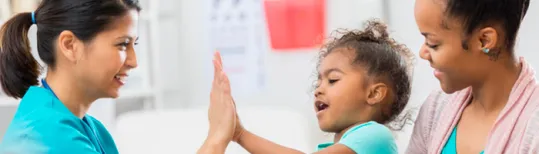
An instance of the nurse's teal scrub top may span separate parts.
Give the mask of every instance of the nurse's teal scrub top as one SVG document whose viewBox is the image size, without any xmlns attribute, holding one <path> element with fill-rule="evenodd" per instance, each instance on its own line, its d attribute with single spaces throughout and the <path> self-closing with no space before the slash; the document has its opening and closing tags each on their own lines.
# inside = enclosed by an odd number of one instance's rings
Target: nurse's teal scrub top
<svg viewBox="0 0 539 154">
<path fill-rule="evenodd" d="M 81 119 L 71 113 L 68 109 L 54 94 L 48 87 L 43 87 L 31 86 L 20 102 L 19 106 L 11 123 L 0 145 L 0 154 L 119 154 L 116 146 L 111 136 L 102 123 L 91 116 L 86 115 Z"/>
</svg>

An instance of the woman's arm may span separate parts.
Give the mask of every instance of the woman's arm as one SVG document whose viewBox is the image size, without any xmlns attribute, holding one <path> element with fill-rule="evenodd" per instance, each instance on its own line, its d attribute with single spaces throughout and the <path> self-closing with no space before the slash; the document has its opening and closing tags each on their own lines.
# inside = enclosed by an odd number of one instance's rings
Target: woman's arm
<svg viewBox="0 0 539 154">
<path fill-rule="evenodd" d="M 435 126 L 436 123 L 434 119 L 437 113 L 438 115 L 440 109 L 444 106 L 440 106 L 448 103 L 439 101 L 446 101 L 447 97 L 442 91 L 435 91 L 431 93 L 423 103 L 419 111 L 419 113 L 414 124 L 413 132 L 407 149 L 405 153 L 408 154 L 424 154 L 428 153 L 428 147 L 429 141 L 428 141 L 431 134 L 431 127 Z"/>
<path fill-rule="evenodd" d="M 227 143 L 217 142 L 219 141 L 206 140 L 204 144 L 202 146 L 198 151 L 197 154 L 224 154 L 227 146 L 228 146 Z"/>
<path fill-rule="evenodd" d="M 425 154 L 428 152 L 427 149 L 427 144 L 425 140 L 425 135 L 428 134 L 425 129 L 426 125 L 428 125 L 428 119 L 426 111 L 424 104 L 423 106 L 420 110 L 419 114 L 414 124 L 413 131 L 410 139 L 409 144 L 405 153 L 408 154 Z"/>
</svg>

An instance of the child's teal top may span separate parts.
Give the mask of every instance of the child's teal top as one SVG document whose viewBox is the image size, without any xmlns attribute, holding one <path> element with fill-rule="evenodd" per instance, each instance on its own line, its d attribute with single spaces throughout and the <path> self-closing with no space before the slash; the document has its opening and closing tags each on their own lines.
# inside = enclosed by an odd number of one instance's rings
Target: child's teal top
<svg viewBox="0 0 539 154">
<path fill-rule="evenodd" d="M 38 87 L 33 86 L 29 89 L 20 102 L 19 106 L 13 119 L 0 145 L 0 154 L 96 154 L 119 154 L 111 136 L 104 126 L 99 121 L 88 115 L 81 119 L 77 117 L 69 111 L 67 107 L 63 105 L 53 92 L 46 88 Z"/>
<path fill-rule="evenodd" d="M 447 141 L 443 149 L 441 154 L 457 154 L 456 145 L 456 143 L 457 127 L 455 127 L 452 132 L 449 139 Z M 483 154 L 485 152 L 483 151 L 479 154 Z"/>
<path fill-rule="evenodd" d="M 371 120 L 371 122 L 364 123 L 356 126 L 345 132 L 337 144 L 342 144 L 346 146 L 354 151 L 358 154 L 397 154 L 398 152 L 394 137 L 391 131 L 385 126 L 375 122 Z M 332 142 L 318 145 L 318 151 L 319 151 L 335 144 Z"/>
</svg>

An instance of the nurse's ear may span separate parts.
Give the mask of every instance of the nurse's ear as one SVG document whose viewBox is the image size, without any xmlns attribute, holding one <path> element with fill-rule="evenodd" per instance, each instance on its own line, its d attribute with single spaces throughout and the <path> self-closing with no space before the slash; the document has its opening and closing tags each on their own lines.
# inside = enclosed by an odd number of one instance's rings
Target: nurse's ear
<svg viewBox="0 0 539 154">
<path fill-rule="evenodd" d="M 64 57 L 70 62 L 76 64 L 78 60 L 82 58 L 84 49 L 84 45 L 83 41 L 77 38 L 73 32 L 66 30 L 62 32 L 61 32 L 59 36 L 58 37 L 58 46 L 59 52 L 58 54 L 63 56 Z"/>
</svg>

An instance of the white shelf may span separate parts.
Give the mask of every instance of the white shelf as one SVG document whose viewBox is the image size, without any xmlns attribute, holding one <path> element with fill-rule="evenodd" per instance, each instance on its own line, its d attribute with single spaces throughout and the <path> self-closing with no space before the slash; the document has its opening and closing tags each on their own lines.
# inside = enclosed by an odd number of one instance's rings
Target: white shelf
<svg viewBox="0 0 539 154">
<path fill-rule="evenodd" d="M 6 96 L 0 96 L 0 107 L 6 107 L 4 106 L 13 107 L 18 106 L 20 100 L 11 98 Z"/>
</svg>

